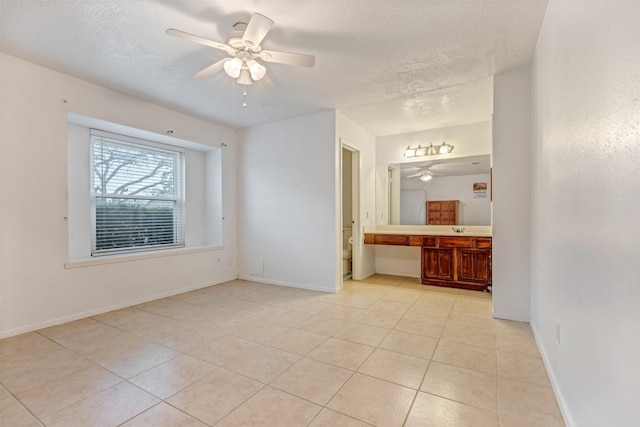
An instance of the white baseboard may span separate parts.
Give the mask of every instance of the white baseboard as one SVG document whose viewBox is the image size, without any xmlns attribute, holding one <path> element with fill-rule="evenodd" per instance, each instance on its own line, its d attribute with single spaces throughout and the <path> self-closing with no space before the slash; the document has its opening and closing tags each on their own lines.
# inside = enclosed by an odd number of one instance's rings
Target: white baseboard
<svg viewBox="0 0 640 427">
<path fill-rule="evenodd" d="M 37 323 L 5 331 L 0 332 L 0 339 L 9 337 L 65 323 L 101 314 L 120 309 L 160 299 L 203 288 L 235 280 L 237 275 L 214 282 L 209 282 L 178 289 L 135 300 L 128 301 L 124 303 L 99 308 Z"/>
<path fill-rule="evenodd" d="M 528 316 L 523 316 L 519 314 L 500 312 L 494 312 L 496 311 L 492 312 L 492 317 L 498 319 L 510 320 L 514 321 L 523 322 L 529 323 L 530 319 Z"/>
<path fill-rule="evenodd" d="M 352 279 L 358 281 L 364 280 L 369 277 L 375 274 L 375 270 L 373 269 L 368 269 L 365 271 L 360 271 L 354 270 Z"/>
<path fill-rule="evenodd" d="M 409 277 L 414 278 L 418 278 L 422 277 L 418 274 L 417 276 L 414 272 L 413 274 L 405 271 L 401 272 L 395 271 L 380 270 L 376 270 L 375 272 L 376 274 L 380 274 L 398 276 Z"/>
<path fill-rule="evenodd" d="M 558 402 L 559 407 L 565 423 L 567 427 L 571 427 L 576 425 L 574 422 L 565 399 L 561 391 L 557 380 L 548 358 L 540 336 L 534 323 L 530 323 L 531 328 L 538 348 L 539 350 L 553 390 Z"/>
<path fill-rule="evenodd" d="M 260 283 L 297 288 L 315 291 L 330 293 L 335 293 L 338 291 L 335 289 L 323 288 L 311 285 L 289 282 L 273 280 L 262 277 L 247 275 L 242 275 L 237 278 L 243 280 Z"/>
</svg>

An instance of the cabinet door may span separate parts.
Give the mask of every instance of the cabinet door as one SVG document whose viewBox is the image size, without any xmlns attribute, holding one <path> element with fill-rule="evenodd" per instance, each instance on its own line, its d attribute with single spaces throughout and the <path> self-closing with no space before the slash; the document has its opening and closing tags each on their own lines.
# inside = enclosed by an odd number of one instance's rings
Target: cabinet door
<svg viewBox="0 0 640 427">
<path fill-rule="evenodd" d="M 458 201 L 443 201 L 442 204 L 442 208 L 441 225 L 456 225 L 458 221 L 457 222 Z"/>
<path fill-rule="evenodd" d="M 431 201 L 427 203 L 427 225 L 441 225 L 442 215 L 442 203 L 438 201 Z"/>
<path fill-rule="evenodd" d="M 450 201 L 427 201 L 427 225 L 457 225 L 458 221 L 458 200 L 452 200 Z"/>
<path fill-rule="evenodd" d="M 475 280 L 475 251 L 466 249 L 459 249 L 458 252 L 459 259 L 458 262 L 458 279 L 465 281 L 471 281 Z"/>
<path fill-rule="evenodd" d="M 423 278 L 453 280 L 453 249 L 423 248 Z"/>
<path fill-rule="evenodd" d="M 491 250 L 483 249 L 458 249 L 458 279 L 462 281 L 466 281 L 489 282 L 491 275 Z"/>
<path fill-rule="evenodd" d="M 475 273 L 476 277 L 479 281 L 491 283 L 491 250 L 488 250 L 480 250 L 476 252 Z"/>
</svg>

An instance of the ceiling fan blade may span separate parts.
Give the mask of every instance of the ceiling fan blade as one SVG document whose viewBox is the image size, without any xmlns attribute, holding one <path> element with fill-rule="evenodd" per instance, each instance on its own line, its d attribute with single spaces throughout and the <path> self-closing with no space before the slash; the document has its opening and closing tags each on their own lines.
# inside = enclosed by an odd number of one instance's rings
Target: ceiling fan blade
<svg viewBox="0 0 640 427">
<path fill-rule="evenodd" d="M 206 68 L 191 76 L 195 79 L 200 79 L 208 77 L 222 70 L 225 62 L 226 62 L 232 58 L 225 58 L 218 61 Z"/>
<path fill-rule="evenodd" d="M 218 49 L 225 51 L 231 55 L 235 55 L 235 49 L 228 45 L 208 39 L 186 32 L 174 28 L 170 28 L 165 31 L 166 34 L 183 39 Z"/>
<path fill-rule="evenodd" d="M 244 33 L 242 38 L 243 42 L 250 47 L 259 46 L 263 39 L 274 25 L 274 21 L 258 13 L 254 13 L 251 18 Z"/>
<path fill-rule="evenodd" d="M 292 65 L 308 67 L 313 67 L 315 63 L 315 57 L 312 55 L 293 53 L 264 50 L 259 53 L 261 59 L 267 62 L 279 63 L 281 64 Z"/>
<path fill-rule="evenodd" d="M 406 176 L 406 178 L 412 178 L 416 177 L 421 176 L 423 172 L 419 172 L 421 173 L 418 173 Z"/>
<path fill-rule="evenodd" d="M 266 74 L 263 78 L 255 82 L 261 91 L 266 91 L 274 87 L 273 83 L 267 75 Z"/>
</svg>

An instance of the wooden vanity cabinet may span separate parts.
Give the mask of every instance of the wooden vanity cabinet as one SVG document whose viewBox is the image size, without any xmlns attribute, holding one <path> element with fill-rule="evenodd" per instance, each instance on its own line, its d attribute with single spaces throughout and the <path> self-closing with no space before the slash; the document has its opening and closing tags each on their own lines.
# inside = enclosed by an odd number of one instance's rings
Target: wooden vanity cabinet
<svg viewBox="0 0 640 427">
<path fill-rule="evenodd" d="M 427 225 L 458 225 L 458 212 L 459 200 L 447 200 L 445 201 L 426 201 L 427 207 L 426 211 L 427 213 Z"/>
<path fill-rule="evenodd" d="M 438 236 L 437 238 L 422 247 L 422 284 L 453 287 L 476 290 L 485 290 L 491 283 L 491 237 L 451 236 Z"/>
<path fill-rule="evenodd" d="M 483 291 L 492 284 L 492 265 L 491 261 L 492 253 L 492 237 L 485 237 L 465 235 L 411 235 L 389 234 L 374 234 L 364 233 L 364 244 L 412 246 L 421 246 L 421 284 L 469 289 Z"/>
</svg>

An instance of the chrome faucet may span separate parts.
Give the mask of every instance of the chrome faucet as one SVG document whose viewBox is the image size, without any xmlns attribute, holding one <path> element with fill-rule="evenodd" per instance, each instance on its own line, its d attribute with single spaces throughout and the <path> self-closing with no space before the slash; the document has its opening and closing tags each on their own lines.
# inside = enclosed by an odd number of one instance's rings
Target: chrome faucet
<svg viewBox="0 0 640 427">
<path fill-rule="evenodd" d="M 452 227 L 452 231 L 455 233 L 463 233 L 465 230 L 465 228 L 463 227 L 460 228 Z"/>
</svg>

